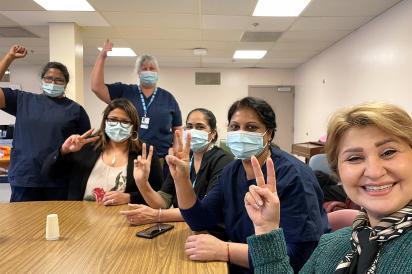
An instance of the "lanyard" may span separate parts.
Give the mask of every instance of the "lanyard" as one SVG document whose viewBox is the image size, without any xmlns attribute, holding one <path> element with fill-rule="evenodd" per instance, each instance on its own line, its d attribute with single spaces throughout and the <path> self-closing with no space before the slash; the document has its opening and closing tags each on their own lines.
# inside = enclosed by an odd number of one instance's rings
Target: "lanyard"
<svg viewBox="0 0 412 274">
<path fill-rule="evenodd" d="M 139 85 L 138 88 L 142 104 L 142 105 L 144 112 L 144 117 L 147 117 L 147 112 L 151 104 L 152 104 L 157 93 L 157 87 L 155 90 L 147 106 L 146 105 L 142 91 L 141 92 Z"/>
<path fill-rule="evenodd" d="M 192 156 L 189 163 L 189 172 L 190 178 L 192 174 L 192 170 L 193 160 L 194 156 L 192 154 Z M 194 190 L 195 186 L 197 177 L 197 175 L 193 181 L 192 186 Z"/>
</svg>

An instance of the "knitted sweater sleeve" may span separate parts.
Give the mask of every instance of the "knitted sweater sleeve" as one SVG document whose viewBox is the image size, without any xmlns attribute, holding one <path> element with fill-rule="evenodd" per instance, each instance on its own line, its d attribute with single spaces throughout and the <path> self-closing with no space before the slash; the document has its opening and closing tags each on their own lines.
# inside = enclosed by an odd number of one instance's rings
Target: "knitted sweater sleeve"
<svg viewBox="0 0 412 274">
<path fill-rule="evenodd" d="M 289 258 L 287 255 L 287 250 L 283 232 L 284 231 L 280 228 L 269 233 L 256 236 L 256 235 L 249 236 L 247 239 L 249 250 L 252 260 L 254 267 L 254 273 L 257 274 L 282 273 L 293 274 L 293 270 L 289 263 Z"/>
</svg>

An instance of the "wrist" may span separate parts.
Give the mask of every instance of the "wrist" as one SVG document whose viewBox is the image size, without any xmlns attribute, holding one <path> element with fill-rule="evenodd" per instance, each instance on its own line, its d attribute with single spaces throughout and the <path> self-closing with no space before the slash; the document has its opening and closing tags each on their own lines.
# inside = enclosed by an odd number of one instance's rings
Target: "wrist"
<svg viewBox="0 0 412 274">
<path fill-rule="evenodd" d="M 255 234 L 258 235 L 265 234 L 271 232 L 271 231 L 279 228 L 279 225 L 275 223 L 269 223 L 264 225 L 258 226 L 255 225 Z"/>
<path fill-rule="evenodd" d="M 228 263 L 230 263 L 230 244 L 229 242 L 225 242 L 226 246 L 225 250 L 226 252 L 226 256 L 225 261 Z"/>
<path fill-rule="evenodd" d="M 15 59 L 16 59 L 14 55 L 9 53 L 7 53 L 4 58 L 8 63 L 9 64 Z"/>
<path fill-rule="evenodd" d="M 162 208 L 159 208 L 158 211 L 157 218 L 157 222 L 160 223 L 161 223 L 162 213 Z"/>
<path fill-rule="evenodd" d="M 60 148 L 60 153 L 62 156 L 68 153 L 68 151 L 63 147 Z"/>
</svg>

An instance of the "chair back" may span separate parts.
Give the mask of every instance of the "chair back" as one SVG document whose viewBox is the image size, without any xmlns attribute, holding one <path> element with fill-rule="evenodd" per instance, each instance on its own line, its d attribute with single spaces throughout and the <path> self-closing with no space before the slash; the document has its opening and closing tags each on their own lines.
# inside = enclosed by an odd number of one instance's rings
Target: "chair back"
<svg viewBox="0 0 412 274">
<path fill-rule="evenodd" d="M 340 210 L 334 211 L 327 214 L 329 223 L 331 225 L 332 231 L 332 232 L 345 227 L 352 226 L 352 224 L 359 212 L 358 210 L 350 209 L 342 209 Z"/>
<path fill-rule="evenodd" d="M 332 174 L 332 171 L 329 166 L 327 159 L 326 154 L 318 154 L 311 157 L 308 164 L 312 169 L 313 171 L 318 170 L 330 175 Z"/>
</svg>

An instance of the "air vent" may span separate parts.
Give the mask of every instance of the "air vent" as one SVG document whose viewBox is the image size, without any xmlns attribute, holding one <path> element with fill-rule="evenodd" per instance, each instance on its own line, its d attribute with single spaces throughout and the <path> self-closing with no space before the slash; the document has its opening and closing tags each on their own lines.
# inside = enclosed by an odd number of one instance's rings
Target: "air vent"
<svg viewBox="0 0 412 274">
<path fill-rule="evenodd" d="M 279 32 L 244 32 L 242 36 L 240 41 L 243 42 L 273 42 L 277 40 L 280 36 L 283 33 Z"/>
<path fill-rule="evenodd" d="M 39 38 L 36 35 L 28 31 L 23 28 L 19 27 L 0 27 L 0 37 L 23 38 Z"/>
<path fill-rule="evenodd" d="M 196 72 L 195 75 L 195 81 L 196 85 L 220 85 L 221 83 L 221 81 L 220 72 Z"/>
<path fill-rule="evenodd" d="M 276 86 L 276 91 L 281 92 L 294 92 L 295 87 L 293 86 L 287 85 L 289 86 Z"/>
</svg>

